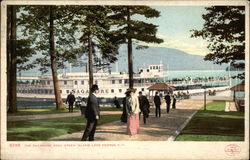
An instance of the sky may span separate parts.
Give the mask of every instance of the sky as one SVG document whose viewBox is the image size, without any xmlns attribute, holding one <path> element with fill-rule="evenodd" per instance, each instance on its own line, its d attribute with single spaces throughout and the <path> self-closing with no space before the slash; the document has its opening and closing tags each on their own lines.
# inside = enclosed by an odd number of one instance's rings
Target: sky
<svg viewBox="0 0 250 160">
<path fill-rule="evenodd" d="M 204 21 L 202 18 L 202 14 L 206 13 L 205 6 L 149 6 L 159 11 L 161 16 L 157 18 L 148 19 L 145 21 L 158 25 L 158 29 L 157 36 L 165 41 L 160 44 L 148 44 L 149 46 L 162 47 L 178 49 L 191 54 L 204 56 L 204 55 L 208 54 L 207 43 L 204 39 L 200 38 L 191 38 L 191 34 L 190 30 L 195 29 L 199 30 L 203 28 Z"/>
</svg>

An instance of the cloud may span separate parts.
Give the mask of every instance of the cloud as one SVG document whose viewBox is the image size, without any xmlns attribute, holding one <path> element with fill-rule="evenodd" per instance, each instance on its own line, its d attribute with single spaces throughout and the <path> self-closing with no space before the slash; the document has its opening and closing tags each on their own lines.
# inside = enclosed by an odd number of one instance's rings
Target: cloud
<svg viewBox="0 0 250 160">
<path fill-rule="evenodd" d="M 158 34 L 157 37 L 161 38 L 165 41 L 163 43 L 159 44 L 146 44 L 152 47 L 161 47 L 177 49 L 186 52 L 190 54 L 199 55 L 205 56 L 204 55 L 208 54 L 208 50 L 207 47 L 208 43 L 202 39 L 190 38 L 180 37 L 170 37 L 166 35 L 162 34 Z"/>
</svg>

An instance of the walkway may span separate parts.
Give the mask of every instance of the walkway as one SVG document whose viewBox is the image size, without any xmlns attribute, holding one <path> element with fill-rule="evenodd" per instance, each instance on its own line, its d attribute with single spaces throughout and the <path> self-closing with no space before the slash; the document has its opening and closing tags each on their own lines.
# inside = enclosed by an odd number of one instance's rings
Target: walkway
<svg viewBox="0 0 250 160">
<path fill-rule="evenodd" d="M 171 136 L 176 134 L 176 132 L 183 128 L 186 123 L 201 106 L 203 106 L 204 101 L 192 100 L 184 100 L 177 102 L 177 109 L 171 109 L 170 113 L 166 115 L 166 108 L 164 103 L 162 106 L 162 114 L 161 118 L 155 118 L 154 113 L 150 113 L 150 117 L 147 120 L 147 124 L 140 123 L 140 133 L 137 135 L 131 137 L 126 134 L 126 124 L 119 121 L 114 122 L 99 126 L 97 128 L 95 140 L 98 141 L 164 141 L 168 140 Z M 75 133 L 61 136 L 50 139 L 52 141 L 80 141 L 81 137 L 82 137 L 83 131 Z"/>
<path fill-rule="evenodd" d="M 7 116 L 7 121 L 16 121 L 29 120 L 44 119 L 57 118 L 70 117 L 74 117 L 81 116 L 80 110 L 79 112 L 67 113 L 48 114 L 36 115 L 30 115 L 14 116 Z M 101 115 L 117 114 L 121 114 L 123 112 L 119 111 L 101 111 Z"/>
</svg>

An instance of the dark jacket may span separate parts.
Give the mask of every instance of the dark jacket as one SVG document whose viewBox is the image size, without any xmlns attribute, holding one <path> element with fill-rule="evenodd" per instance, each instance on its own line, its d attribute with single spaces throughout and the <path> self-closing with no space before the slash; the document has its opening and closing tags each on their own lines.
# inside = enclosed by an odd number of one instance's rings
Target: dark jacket
<svg viewBox="0 0 250 160">
<path fill-rule="evenodd" d="M 142 95 L 140 96 L 139 96 L 140 110 L 144 113 L 142 114 L 146 114 L 146 116 L 149 112 L 149 106 L 150 108 L 149 102 L 146 96 Z"/>
<path fill-rule="evenodd" d="M 171 100 L 170 95 L 166 95 L 164 99 L 166 100 L 166 103 L 171 103 Z"/>
<path fill-rule="evenodd" d="M 161 101 L 159 96 L 157 95 L 155 95 L 154 98 L 154 103 L 156 106 L 160 106 L 161 105 Z"/>
<path fill-rule="evenodd" d="M 69 94 L 67 97 L 66 104 L 68 101 L 69 104 L 73 104 L 75 101 L 75 96 L 73 94 Z"/>
<path fill-rule="evenodd" d="M 99 102 L 98 101 L 97 97 L 93 94 L 91 93 L 88 98 L 87 103 L 87 105 L 85 113 L 85 117 L 88 119 L 96 119 L 96 116 L 100 116 Z"/>
<path fill-rule="evenodd" d="M 121 119 L 121 122 L 127 123 L 127 115 L 126 102 L 126 97 L 124 97 L 122 102 L 123 104 L 123 111 L 122 115 L 120 119 Z"/>
</svg>

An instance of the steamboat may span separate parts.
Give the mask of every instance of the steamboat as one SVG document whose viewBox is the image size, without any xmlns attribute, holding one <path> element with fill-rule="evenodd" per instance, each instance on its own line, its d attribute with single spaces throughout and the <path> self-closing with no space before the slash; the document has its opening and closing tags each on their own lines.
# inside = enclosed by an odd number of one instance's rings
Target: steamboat
<svg viewBox="0 0 250 160">
<path fill-rule="evenodd" d="M 230 80 L 229 77 L 212 78 L 204 79 L 191 79 L 166 81 L 167 74 L 164 71 L 162 62 L 159 64 L 152 64 L 145 67 L 139 69 L 138 73 L 133 73 L 134 83 L 134 87 L 138 92 L 141 91 L 146 95 L 149 95 L 147 88 L 154 84 L 158 82 L 165 82 L 170 85 L 176 88 L 175 92 L 186 90 L 189 90 L 190 93 L 194 93 L 199 90 L 201 90 L 204 84 L 208 84 L 214 82 L 227 82 Z M 40 76 L 18 76 L 17 87 L 17 96 L 19 101 L 54 101 L 54 90 L 52 76 L 50 75 L 42 75 Z M 109 99 L 113 99 L 114 97 L 121 98 L 125 96 L 124 94 L 129 86 L 129 77 L 128 73 L 114 72 L 105 72 L 101 69 L 94 73 L 94 84 L 97 84 L 99 87 L 99 96 L 101 100 Z M 89 76 L 88 72 L 78 72 L 74 73 L 67 73 L 59 74 L 58 77 L 60 89 L 61 96 L 64 101 L 69 93 L 73 92 L 76 97 L 86 98 L 89 93 L 89 86 L 88 84 Z"/>
<path fill-rule="evenodd" d="M 54 90 L 52 76 L 50 75 L 44 75 L 40 76 L 19 76 L 17 84 L 17 96 L 19 100 L 48 101 L 54 101 Z M 99 87 L 99 98 L 105 98 L 124 97 L 124 94 L 129 86 L 129 76 L 127 73 L 117 72 L 104 72 L 103 70 L 99 70 L 99 71 L 93 74 L 94 78 L 94 84 L 97 84 Z M 76 97 L 87 97 L 89 93 L 89 87 L 88 83 L 89 79 L 89 75 L 88 72 L 78 72 L 74 73 L 69 73 L 59 74 L 58 77 L 61 95 L 62 99 L 66 99 L 67 95 L 72 91 Z M 166 76 L 163 71 L 163 64 L 156 65 L 150 65 L 146 67 L 140 69 L 139 72 L 133 75 L 134 81 L 134 87 L 139 91 L 144 92 L 151 85 L 156 82 L 158 82 Z"/>
</svg>

